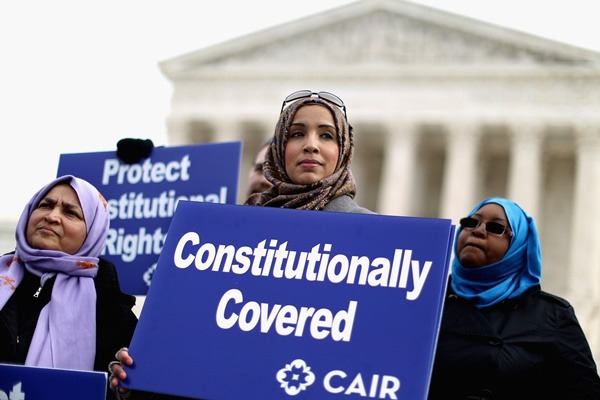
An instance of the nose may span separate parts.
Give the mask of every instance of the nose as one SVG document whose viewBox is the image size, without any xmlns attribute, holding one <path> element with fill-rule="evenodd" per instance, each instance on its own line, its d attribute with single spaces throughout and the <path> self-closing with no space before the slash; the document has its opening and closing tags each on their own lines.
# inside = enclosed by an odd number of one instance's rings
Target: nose
<svg viewBox="0 0 600 400">
<path fill-rule="evenodd" d="M 53 208 L 53 209 L 47 212 L 44 218 L 48 221 L 51 222 L 55 222 L 59 220 L 59 211 L 56 209 L 58 208 Z"/>
<path fill-rule="evenodd" d="M 318 142 L 316 138 L 316 135 L 308 135 L 306 138 L 303 148 L 303 152 L 308 153 L 312 152 L 316 154 L 319 150 L 318 146 Z"/>
<path fill-rule="evenodd" d="M 480 222 L 478 226 L 476 228 L 472 229 L 472 233 L 477 236 L 481 237 L 485 237 L 487 234 L 487 232 L 485 228 L 486 227 L 485 223 L 481 222 Z"/>
</svg>

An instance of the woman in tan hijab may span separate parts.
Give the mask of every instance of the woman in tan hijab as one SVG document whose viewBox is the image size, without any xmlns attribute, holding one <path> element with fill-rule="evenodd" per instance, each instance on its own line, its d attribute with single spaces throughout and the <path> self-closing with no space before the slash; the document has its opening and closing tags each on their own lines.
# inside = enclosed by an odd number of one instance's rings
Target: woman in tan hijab
<svg viewBox="0 0 600 400">
<path fill-rule="evenodd" d="M 284 100 L 273 138 L 265 156 L 263 171 L 266 178 L 273 186 L 267 191 L 251 195 L 244 204 L 272 207 L 359 213 L 374 213 L 357 205 L 354 201 L 356 186 L 350 167 L 354 151 L 353 127 L 347 121 L 345 105 L 340 98 L 330 92 L 313 92 L 309 90 L 302 90 L 291 94 Z"/>
<path fill-rule="evenodd" d="M 342 100 L 332 93 L 303 90 L 291 94 L 284 100 L 279 120 L 276 126 L 275 134 L 267 150 L 263 166 L 264 176 L 273 186 L 268 190 L 250 195 L 244 204 L 258 206 L 371 214 L 375 213 L 356 204 L 353 199 L 356 192 L 356 186 L 350 168 L 354 147 L 352 128 L 347 122 L 345 106 Z M 109 366 L 111 387 L 117 396 L 130 396 L 132 392 L 118 387 L 120 380 L 127 379 L 122 364 L 130 366 L 134 364 L 127 348 L 122 348 L 116 355 L 118 361 L 111 362 Z M 137 392 L 129 399 L 162 399 L 161 395 Z M 180 397 L 167 397 L 173 399 Z"/>
</svg>

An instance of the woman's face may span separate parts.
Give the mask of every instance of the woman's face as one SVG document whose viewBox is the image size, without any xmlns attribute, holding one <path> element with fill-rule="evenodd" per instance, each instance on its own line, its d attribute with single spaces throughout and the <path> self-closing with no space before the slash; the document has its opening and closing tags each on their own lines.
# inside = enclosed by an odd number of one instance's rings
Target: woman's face
<svg viewBox="0 0 600 400">
<path fill-rule="evenodd" d="M 27 241 L 31 247 L 39 249 L 58 250 L 70 254 L 76 253 L 83 244 L 87 235 L 86 225 L 80 201 L 74 189 L 67 183 L 60 183 L 52 188 L 39 203 L 35 208 L 30 216 L 27 226 Z"/>
<path fill-rule="evenodd" d="M 460 263 L 464 266 L 473 268 L 485 266 L 491 264 L 500 260 L 508 250 L 510 243 L 510 235 L 508 230 L 500 237 L 485 230 L 486 222 L 496 222 L 510 228 L 504 209 L 498 204 L 490 203 L 481 207 L 472 217 L 480 221 L 479 226 L 474 229 L 469 229 L 463 228 L 457 240 L 457 252 Z"/>
<path fill-rule="evenodd" d="M 317 182 L 333 174 L 337 164 L 340 150 L 333 115 L 325 106 L 314 104 L 301 107 L 296 113 L 289 129 L 287 142 L 284 155 L 286 172 L 293 183 L 306 185 Z"/>
</svg>

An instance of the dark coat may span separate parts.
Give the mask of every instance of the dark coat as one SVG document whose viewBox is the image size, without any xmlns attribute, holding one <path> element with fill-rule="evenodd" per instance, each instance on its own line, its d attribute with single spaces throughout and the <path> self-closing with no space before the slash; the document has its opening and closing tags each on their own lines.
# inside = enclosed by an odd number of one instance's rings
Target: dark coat
<svg viewBox="0 0 600 400">
<path fill-rule="evenodd" d="M 472 304 L 455 296 L 449 285 L 445 301 L 428 400 L 449 400 L 460 399 L 483 400 L 556 399 L 600 399 L 600 381 L 589 345 L 575 315 L 573 307 L 564 299 L 541 291 L 539 286 L 532 288 L 517 300 L 504 302 L 480 311 Z"/>
<path fill-rule="evenodd" d="M 109 362 L 115 360 L 115 352 L 121 348 L 128 347 L 137 323 L 137 318 L 131 309 L 135 304 L 135 297 L 121 292 L 116 269 L 113 263 L 100 258 L 98 274 L 94 280 L 97 295 L 96 318 L 96 352 L 94 370 L 108 373 L 107 367 Z M 40 285 L 40 278 L 26 270 L 23 280 L 14 293 L 0 312 L 0 363 L 24 364 L 41 309 L 49 302 L 55 278 L 49 279 L 40 292 L 38 297 L 33 297 Z M 111 391 L 107 388 L 107 399 L 114 399 Z"/>
</svg>

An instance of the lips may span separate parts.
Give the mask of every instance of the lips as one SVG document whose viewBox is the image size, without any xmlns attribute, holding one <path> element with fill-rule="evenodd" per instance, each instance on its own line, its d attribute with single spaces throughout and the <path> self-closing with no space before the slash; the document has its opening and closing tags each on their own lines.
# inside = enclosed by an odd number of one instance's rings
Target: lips
<svg viewBox="0 0 600 400">
<path fill-rule="evenodd" d="M 299 165 L 316 166 L 321 165 L 321 163 L 316 160 L 312 159 L 307 159 L 305 160 L 301 160 L 299 163 Z"/>
<path fill-rule="evenodd" d="M 58 235 L 54 230 L 47 226 L 42 227 L 38 228 L 38 231 L 44 234 L 51 234 Z"/>
<path fill-rule="evenodd" d="M 475 243 L 466 243 L 464 246 L 464 248 L 471 247 L 473 247 L 485 252 L 485 248 L 482 246 Z"/>
</svg>

